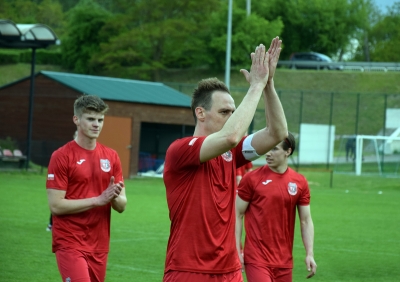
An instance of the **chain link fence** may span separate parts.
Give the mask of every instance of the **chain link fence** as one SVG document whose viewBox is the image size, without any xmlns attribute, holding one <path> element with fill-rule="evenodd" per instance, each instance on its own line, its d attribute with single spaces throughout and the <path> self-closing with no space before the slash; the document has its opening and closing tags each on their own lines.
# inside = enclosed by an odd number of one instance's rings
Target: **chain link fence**
<svg viewBox="0 0 400 282">
<path fill-rule="evenodd" d="M 313 139 L 317 148 L 320 142 L 328 142 L 333 157 L 317 163 L 303 163 L 299 157 L 299 152 L 302 145 L 298 142 L 298 148 L 292 158 L 292 163 L 299 167 L 316 166 L 337 172 L 344 168 L 344 172 L 354 172 L 355 167 L 352 159 L 346 156 L 346 149 L 345 142 L 349 137 L 358 135 L 391 136 L 400 125 L 400 115 L 397 116 L 397 120 L 393 120 L 393 116 L 388 117 L 388 111 L 400 109 L 400 94 L 394 93 L 361 93 L 285 90 L 276 89 L 284 109 L 289 129 L 295 136 L 297 143 L 300 139 L 302 124 L 323 125 L 334 129 L 332 137 L 316 135 Z M 265 127 L 265 116 L 262 100 L 248 131 L 253 132 Z M 393 156 L 384 156 L 387 152 L 380 151 L 383 162 L 390 160 L 395 163 L 395 171 L 390 171 L 396 175 L 400 161 L 400 152 L 395 151 L 389 153 Z M 195 84 L 165 83 L 179 91 L 190 95 L 196 86 Z M 230 91 L 238 106 L 243 96 L 249 88 L 241 87 L 231 87 Z M 371 161 L 376 162 L 376 157 Z"/>
</svg>

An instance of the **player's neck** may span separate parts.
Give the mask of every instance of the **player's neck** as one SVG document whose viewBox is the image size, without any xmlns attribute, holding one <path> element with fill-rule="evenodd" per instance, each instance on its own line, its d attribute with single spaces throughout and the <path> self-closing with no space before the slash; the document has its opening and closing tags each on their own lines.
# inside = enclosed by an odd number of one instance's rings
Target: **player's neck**
<svg viewBox="0 0 400 282">
<path fill-rule="evenodd" d="M 271 166 L 269 167 L 272 171 L 276 173 L 281 174 L 285 173 L 288 168 L 288 165 L 286 164 L 282 164 L 282 165 L 271 167 Z"/>
<path fill-rule="evenodd" d="M 77 137 L 76 139 L 75 137 L 75 142 L 81 147 L 87 150 L 94 150 L 96 147 L 96 139 L 89 138 L 85 137 L 81 138 Z"/>
<path fill-rule="evenodd" d="M 193 136 L 207 136 L 211 134 L 209 133 L 207 133 L 204 129 L 204 128 L 199 127 L 201 126 L 196 126 L 195 129 Z"/>
</svg>

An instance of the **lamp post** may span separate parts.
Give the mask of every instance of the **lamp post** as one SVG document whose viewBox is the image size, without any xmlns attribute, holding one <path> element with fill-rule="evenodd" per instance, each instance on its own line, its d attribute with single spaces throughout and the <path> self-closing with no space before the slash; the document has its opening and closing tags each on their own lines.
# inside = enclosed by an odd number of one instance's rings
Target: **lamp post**
<svg viewBox="0 0 400 282">
<path fill-rule="evenodd" d="M 232 0 L 229 0 L 228 13 L 227 32 L 226 54 L 226 58 L 225 75 L 225 83 L 229 90 L 230 86 L 230 78 L 231 58 L 231 44 L 232 24 Z"/>
<path fill-rule="evenodd" d="M 60 41 L 52 30 L 44 24 L 16 24 L 9 20 L 4 20 L 0 19 L 0 48 L 19 49 L 25 49 L 29 48 L 32 49 L 30 85 L 29 102 L 28 127 L 27 131 L 26 170 L 28 170 L 30 161 L 31 151 L 32 130 L 34 97 L 34 75 L 36 56 L 36 49 L 42 48 L 46 48 L 51 45 L 59 45 Z"/>
</svg>

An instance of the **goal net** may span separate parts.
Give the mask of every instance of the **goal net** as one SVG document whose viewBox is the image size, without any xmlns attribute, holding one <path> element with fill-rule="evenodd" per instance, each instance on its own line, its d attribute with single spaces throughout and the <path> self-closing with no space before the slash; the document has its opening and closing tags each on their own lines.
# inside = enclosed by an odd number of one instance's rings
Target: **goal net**
<svg viewBox="0 0 400 282">
<path fill-rule="evenodd" d="M 335 154 L 335 161 L 334 172 L 345 173 L 353 173 L 357 175 L 368 174 L 385 176 L 400 177 L 400 137 L 383 136 L 353 135 L 342 135 L 339 141 L 338 149 Z"/>
</svg>

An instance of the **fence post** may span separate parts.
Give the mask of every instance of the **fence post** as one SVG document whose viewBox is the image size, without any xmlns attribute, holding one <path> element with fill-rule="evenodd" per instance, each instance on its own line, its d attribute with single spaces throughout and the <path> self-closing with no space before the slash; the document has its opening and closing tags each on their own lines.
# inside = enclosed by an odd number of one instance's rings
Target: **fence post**
<svg viewBox="0 0 400 282">
<path fill-rule="evenodd" d="M 334 145 L 333 148 L 330 147 L 331 137 L 331 130 L 333 115 L 333 100 L 334 94 L 332 91 L 330 101 L 330 113 L 328 135 L 328 144 L 327 161 L 327 168 L 329 171 L 330 162 L 329 164 L 330 149 L 335 149 L 334 148 Z"/>
</svg>

